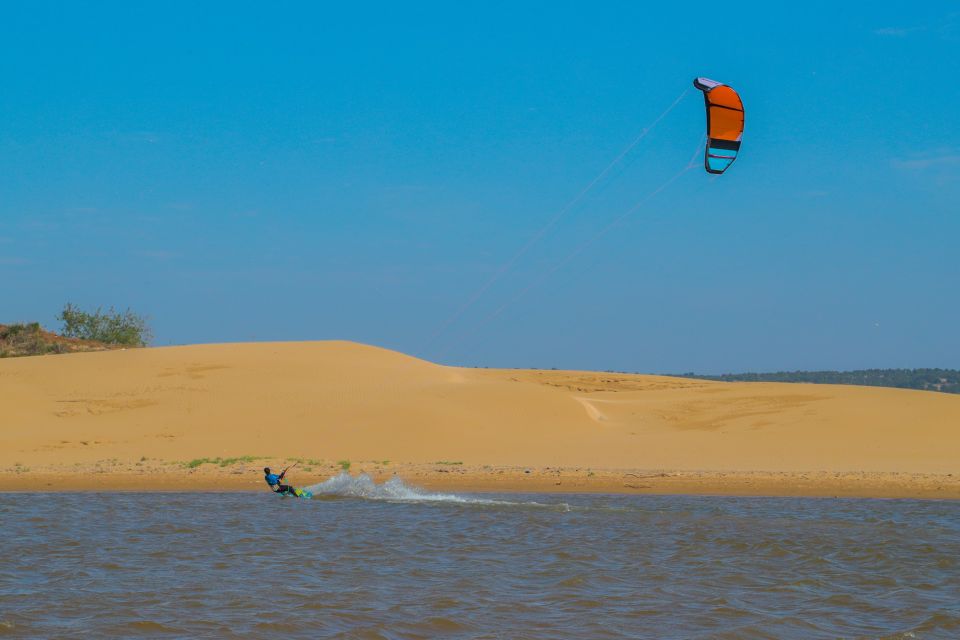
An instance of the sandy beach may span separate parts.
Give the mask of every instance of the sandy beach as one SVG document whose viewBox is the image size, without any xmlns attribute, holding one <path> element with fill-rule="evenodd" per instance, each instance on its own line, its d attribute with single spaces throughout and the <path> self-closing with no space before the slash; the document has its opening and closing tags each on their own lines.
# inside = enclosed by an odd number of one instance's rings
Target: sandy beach
<svg viewBox="0 0 960 640">
<path fill-rule="evenodd" d="M 421 487 L 466 491 L 538 491 L 960 498 L 960 396 L 898 389 L 771 383 L 723 383 L 656 376 L 592 372 L 449 368 L 379 348 L 344 342 L 302 342 L 202 345 L 0 359 L 0 490 L 99 491 L 119 490 L 226 491 L 262 489 L 261 467 L 299 463 L 292 481 L 308 485 L 349 469 L 382 480 L 396 476 Z"/>
</svg>

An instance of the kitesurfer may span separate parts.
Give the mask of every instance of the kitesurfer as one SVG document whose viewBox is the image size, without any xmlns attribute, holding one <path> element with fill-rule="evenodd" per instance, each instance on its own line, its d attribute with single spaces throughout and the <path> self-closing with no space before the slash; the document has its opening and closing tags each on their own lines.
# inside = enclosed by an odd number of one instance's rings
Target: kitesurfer
<svg viewBox="0 0 960 640">
<path fill-rule="evenodd" d="M 272 491 L 282 494 L 287 494 L 296 495 L 296 489 L 292 486 L 281 483 L 289 467 L 283 470 L 279 475 L 271 473 L 271 469 L 268 467 L 264 467 L 265 480 L 270 487 Z"/>
</svg>

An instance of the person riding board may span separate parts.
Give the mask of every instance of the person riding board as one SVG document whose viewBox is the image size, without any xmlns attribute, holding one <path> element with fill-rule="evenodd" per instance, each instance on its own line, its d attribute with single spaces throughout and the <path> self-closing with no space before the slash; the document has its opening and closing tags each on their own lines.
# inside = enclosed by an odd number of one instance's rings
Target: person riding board
<svg viewBox="0 0 960 640">
<path fill-rule="evenodd" d="M 271 473 L 271 469 L 268 467 L 264 467 L 265 480 L 270 487 L 272 491 L 282 494 L 286 493 L 292 495 L 297 495 L 297 490 L 292 486 L 281 483 L 287 471 L 297 465 L 297 463 L 289 467 L 284 469 L 279 475 Z"/>
</svg>

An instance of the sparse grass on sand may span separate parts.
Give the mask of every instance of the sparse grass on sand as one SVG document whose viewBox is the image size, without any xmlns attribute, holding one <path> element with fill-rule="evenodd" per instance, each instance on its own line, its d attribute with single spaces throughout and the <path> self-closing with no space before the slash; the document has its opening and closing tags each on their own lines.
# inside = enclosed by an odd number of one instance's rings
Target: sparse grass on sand
<svg viewBox="0 0 960 640">
<path fill-rule="evenodd" d="M 266 456 L 251 456 L 243 456 L 224 458 L 219 457 L 213 458 L 197 458 L 180 464 L 188 468 L 193 469 L 205 464 L 213 464 L 225 467 L 244 462 L 253 462 L 259 460 L 266 459 Z"/>
</svg>

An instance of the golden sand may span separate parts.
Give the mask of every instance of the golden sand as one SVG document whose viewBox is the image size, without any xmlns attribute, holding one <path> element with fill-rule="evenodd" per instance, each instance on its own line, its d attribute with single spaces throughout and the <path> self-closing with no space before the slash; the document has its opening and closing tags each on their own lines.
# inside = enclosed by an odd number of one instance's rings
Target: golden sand
<svg viewBox="0 0 960 640">
<path fill-rule="evenodd" d="M 723 383 L 656 376 L 564 371 L 468 369 L 441 366 L 383 349 L 345 342 L 308 342 L 205 345 L 72 354 L 0 360 L 0 489 L 259 489 L 259 467 L 301 459 L 295 481 L 300 485 L 324 479 L 350 461 L 351 472 L 364 470 L 381 479 L 396 474 L 422 486 L 486 490 L 633 491 L 754 494 L 960 497 L 960 396 L 883 388 L 773 383 Z"/>
</svg>

